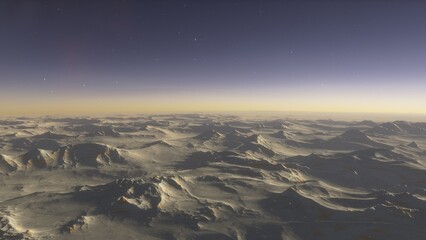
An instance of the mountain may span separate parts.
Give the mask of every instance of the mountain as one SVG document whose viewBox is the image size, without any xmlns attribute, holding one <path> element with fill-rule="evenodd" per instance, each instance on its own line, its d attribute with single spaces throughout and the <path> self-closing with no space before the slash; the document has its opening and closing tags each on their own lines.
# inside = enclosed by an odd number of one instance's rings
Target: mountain
<svg viewBox="0 0 426 240">
<path fill-rule="evenodd" d="M 159 140 L 157 141 L 151 142 L 144 145 L 142 148 L 145 148 L 153 146 L 158 146 L 173 147 L 171 144 L 163 140 Z"/>
<path fill-rule="evenodd" d="M 65 167 L 87 166 L 96 167 L 118 163 L 123 163 L 124 159 L 120 154 L 118 150 L 112 147 L 106 145 L 91 143 L 70 145 L 53 150 L 33 149 L 24 154 L 14 157 L 15 161 L 20 169 L 39 169 Z"/>
<path fill-rule="evenodd" d="M 289 140 L 292 138 L 290 137 L 291 135 L 283 130 L 281 130 L 276 132 L 272 134 L 271 135 L 271 136 L 276 138 L 285 140 Z"/>
<path fill-rule="evenodd" d="M 407 146 L 412 148 L 419 149 L 420 148 L 416 142 L 414 141 L 409 144 Z"/>
<path fill-rule="evenodd" d="M 381 135 L 396 135 L 400 134 L 419 135 L 426 135 L 426 125 L 423 123 L 412 123 L 404 121 L 395 121 L 393 122 L 389 122 L 383 123 L 378 126 L 372 128 L 368 130 L 369 133 Z"/>
<path fill-rule="evenodd" d="M 198 135 L 193 138 L 203 141 L 215 140 L 223 137 L 223 135 L 215 130 L 212 129 L 210 130 L 205 131 Z"/>
<path fill-rule="evenodd" d="M 14 171 L 18 168 L 18 165 L 12 160 L 10 156 L 2 155 L 0 155 L 0 173 L 6 173 Z"/>
<path fill-rule="evenodd" d="M 37 135 L 33 136 L 33 138 L 46 139 L 53 139 L 57 140 L 69 138 L 70 136 L 60 134 L 56 134 L 50 131 L 47 131 L 47 132 Z"/>
<path fill-rule="evenodd" d="M 357 129 L 349 129 L 337 136 L 328 140 L 321 140 L 312 144 L 316 148 L 321 148 L 337 150 L 357 150 L 369 148 L 373 147 L 376 148 L 392 148 L 391 146 L 372 140 L 367 134 Z"/>
<path fill-rule="evenodd" d="M 273 156 L 276 154 L 275 153 L 271 148 L 267 142 L 261 135 L 257 134 L 254 134 L 247 137 L 245 142 L 238 149 L 245 152 L 249 151 L 250 152 L 264 154 L 268 156 Z"/>
<path fill-rule="evenodd" d="M 71 127 L 66 128 L 71 131 L 80 132 L 85 133 L 85 136 L 90 137 L 108 136 L 111 137 L 118 137 L 121 135 L 113 129 L 111 125 L 102 125 L 88 124 L 84 124 L 86 125 L 82 125 Z"/>
<path fill-rule="evenodd" d="M 90 132 L 87 134 L 86 135 L 86 136 L 91 137 L 104 136 L 115 137 L 119 137 L 121 134 L 117 132 L 113 129 L 110 127 L 104 127 L 103 129 Z"/>
<path fill-rule="evenodd" d="M 336 138 L 339 140 L 355 142 L 364 143 L 370 143 L 372 140 L 364 133 L 357 129 L 349 129 L 339 136 Z"/>
<path fill-rule="evenodd" d="M 59 144 L 55 139 L 39 138 L 23 137 L 21 138 L 16 138 L 9 140 L 9 143 L 16 149 L 28 150 L 32 149 L 37 148 L 48 150 L 53 150 L 61 146 Z"/>
</svg>

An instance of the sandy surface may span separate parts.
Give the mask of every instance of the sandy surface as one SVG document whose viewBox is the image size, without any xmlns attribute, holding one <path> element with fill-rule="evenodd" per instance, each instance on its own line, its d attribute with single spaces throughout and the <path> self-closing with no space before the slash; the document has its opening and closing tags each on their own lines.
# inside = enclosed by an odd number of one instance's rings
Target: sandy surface
<svg viewBox="0 0 426 240">
<path fill-rule="evenodd" d="M 94 118 L 36 118 L 0 119 L 0 239 L 319 239 L 426 239 L 426 123 L 316 120 L 286 119 L 222 115 L 160 115 L 158 116 Z"/>
</svg>

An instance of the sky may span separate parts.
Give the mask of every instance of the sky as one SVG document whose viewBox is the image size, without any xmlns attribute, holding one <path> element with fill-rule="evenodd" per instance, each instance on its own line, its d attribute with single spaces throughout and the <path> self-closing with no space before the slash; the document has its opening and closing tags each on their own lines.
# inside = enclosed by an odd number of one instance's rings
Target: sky
<svg viewBox="0 0 426 240">
<path fill-rule="evenodd" d="M 40 1 L 0 0 L 0 115 L 134 113 L 160 112 L 259 111 L 346 112 L 426 114 L 426 1 L 348 1 L 222 0 L 126 1 L 48 0 Z"/>
</svg>

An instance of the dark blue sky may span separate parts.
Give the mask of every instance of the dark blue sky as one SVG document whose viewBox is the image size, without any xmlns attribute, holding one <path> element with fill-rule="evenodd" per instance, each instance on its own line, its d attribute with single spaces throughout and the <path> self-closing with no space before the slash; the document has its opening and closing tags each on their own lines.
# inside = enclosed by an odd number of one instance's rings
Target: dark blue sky
<svg viewBox="0 0 426 240">
<path fill-rule="evenodd" d="M 300 91 L 299 95 L 319 91 L 326 93 L 342 92 L 352 88 L 359 91 L 376 89 L 394 91 L 401 88 L 406 92 L 425 89 L 426 65 L 426 1 L 231 1 L 20 1 L 0 1 L 0 77 L 1 91 L 18 95 L 39 94 L 68 94 L 135 95 L 157 92 L 165 94 L 171 91 L 201 91 L 207 94 L 243 90 L 254 92 L 279 94 L 278 89 Z"/>
</svg>

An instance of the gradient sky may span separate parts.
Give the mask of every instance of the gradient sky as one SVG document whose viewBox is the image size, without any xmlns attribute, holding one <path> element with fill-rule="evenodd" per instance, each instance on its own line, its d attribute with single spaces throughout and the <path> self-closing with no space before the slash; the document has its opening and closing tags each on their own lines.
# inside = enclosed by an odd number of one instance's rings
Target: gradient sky
<svg viewBox="0 0 426 240">
<path fill-rule="evenodd" d="M 264 0 L 242 1 L 233 0 L 155 1 L 77 1 L 36 1 L 2 0 L 0 4 L 0 115 L 29 114 L 67 114 L 210 111 L 286 111 L 363 112 L 426 113 L 426 1 L 343 1 L 304 1 Z"/>
</svg>

